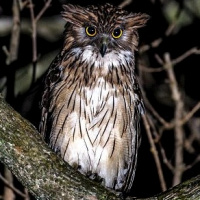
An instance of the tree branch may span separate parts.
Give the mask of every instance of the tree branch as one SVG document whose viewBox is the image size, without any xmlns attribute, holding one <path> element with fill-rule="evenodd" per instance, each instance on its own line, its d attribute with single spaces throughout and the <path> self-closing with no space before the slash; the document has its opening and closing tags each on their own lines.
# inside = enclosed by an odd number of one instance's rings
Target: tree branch
<svg viewBox="0 0 200 200">
<path fill-rule="evenodd" d="M 6 165 L 23 185 L 38 199 L 49 199 L 53 200 L 62 199 L 69 200 L 73 199 L 77 200 L 81 199 L 86 200 L 116 200 L 121 198 L 107 190 L 102 186 L 100 184 L 89 179 L 73 169 L 53 152 L 49 148 L 42 140 L 38 132 L 28 121 L 24 119 L 6 103 L 0 94 L 0 161 Z M 191 200 L 200 198 L 200 175 L 198 176 L 154 197 L 148 198 L 145 200 L 172 199 L 175 197 L 188 198 Z M 126 200 L 137 199 L 132 197 L 127 197 Z"/>
<path fill-rule="evenodd" d="M 175 136 L 174 134 L 175 140 L 175 164 L 173 182 L 173 186 L 179 184 L 182 179 L 182 177 L 184 170 L 183 150 L 184 142 L 184 130 L 182 126 L 178 123 L 182 118 L 184 114 L 184 102 L 183 102 L 181 97 L 181 93 L 179 90 L 178 84 L 174 73 L 173 65 L 172 65 L 169 53 L 167 53 L 163 56 L 165 57 L 166 69 L 167 74 L 170 82 L 169 83 L 172 95 L 172 99 L 174 100 L 175 106 L 174 116 L 175 132 Z"/>
<path fill-rule="evenodd" d="M 38 199 L 88 199 L 108 199 L 113 200 L 119 198 L 109 191 L 105 190 L 103 186 L 90 180 L 73 169 L 58 157 L 49 148 L 42 140 L 38 132 L 29 122 L 24 119 L 9 106 L 8 106 L 1 96 L 0 99 L 0 161 L 6 165 L 23 185 Z"/>
</svg>

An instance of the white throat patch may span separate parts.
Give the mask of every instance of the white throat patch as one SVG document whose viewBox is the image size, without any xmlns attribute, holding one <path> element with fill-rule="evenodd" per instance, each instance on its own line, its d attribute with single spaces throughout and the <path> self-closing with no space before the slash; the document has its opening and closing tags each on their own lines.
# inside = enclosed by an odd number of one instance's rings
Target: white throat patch
<svg viewBox="0 0 200 200">
<path fill-rule="evenodd" d="M 80 48 L 78 48 L 74 49 L 74 52 L 80 55 L 82 60 L 82 61 L 86 62 L 90 64 L 94 64 L 94 67 L 99 68 L 103 66 L 103 67 L 107 68 L 114 67 L 119 67 L 122 63 L 122 65 L 126 65 L 126 63 L 129 63 L 134 62 L 134 56 L 132 52 L 123 50 L 118 51 L 114 50 L 111 52 L 105 54 L 103 58 L 100 53 L 96 54 L 93 50 L 93 47 L 89 46 L 88 46 L 83 49 L 85 50 L 80 50 Z"/>
</svg>

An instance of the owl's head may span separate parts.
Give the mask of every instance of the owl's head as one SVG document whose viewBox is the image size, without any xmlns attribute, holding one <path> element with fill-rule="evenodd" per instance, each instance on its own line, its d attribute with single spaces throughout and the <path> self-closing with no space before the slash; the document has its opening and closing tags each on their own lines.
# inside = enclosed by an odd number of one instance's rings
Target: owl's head
<svg viewBox="0 0 200 200">
<path fill-rule="evenodd" d="M 149 18 L 149 16 L 145 14 L 137 13 L 131 13 L 109 4 L 98 6 L 94 6 L 84 7 L 68 4 L 63 6 L 64 10 L 62 13 L 63 18 L 67 21 L 65 35 L 66 33 L 66 41 L 65 46 L 70 48 L 73 47 L 73 48 L 90 49 L 97 57 L 101 56 L 101 58 L 105 57 L 110 53 L 119 53 L 123 51 L 127 51 L 132 53 L 137 49 L 138 43 L 138 36 L 137 29 L 144 26 Z"/>
</svg>

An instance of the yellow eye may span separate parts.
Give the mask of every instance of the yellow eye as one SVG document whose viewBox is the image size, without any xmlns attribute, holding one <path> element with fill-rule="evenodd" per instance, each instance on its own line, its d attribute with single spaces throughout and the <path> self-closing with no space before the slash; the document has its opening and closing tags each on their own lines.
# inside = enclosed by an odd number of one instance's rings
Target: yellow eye
<svg viewBox="0 0 200 200">
<path fill-rule="evenodd" d="M 112 37 L 116 39 L 120 38 L 121 37 L 123 32 L 121 28 L 117 28 L 113 30 L 115 31 L 112 32 Z"/>
<path fill-rule="evenodd" d="M 95 28 L 92 26 L 88 26 L 88 28 L 87 26 L 85 30 L 87 35 L 91 37 L 94 37 L 95 36 L 97 32 Z"/>
</svg>

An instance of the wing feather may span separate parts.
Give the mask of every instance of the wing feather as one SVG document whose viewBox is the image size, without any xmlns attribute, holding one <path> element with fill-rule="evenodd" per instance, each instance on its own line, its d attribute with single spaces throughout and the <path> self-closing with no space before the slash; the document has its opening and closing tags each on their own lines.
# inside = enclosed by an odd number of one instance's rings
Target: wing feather
<svg viewBox="0 0 200 200">
<path fill-rule="evenodd" d="M 63 67 L 61 65 L 62 57 L 60 53 L 59 53 L 50 65 L 50 66 L 45 77 L 46 77 L 43 82 L 44 86 L 44 92 L 42 96 L 41 105 L 41 121 L 39 126 L 39 130 L 42 135 L 47 143 L 49 142 L 49 138 L 51 130 L 51 121 L 52 121 L 51 117 L 52 113 L 50 109 L 51 103 L 50 99 L 52 98 L 52 90 L 57 82 L 61 79 L 62 75 L 62 69 Z"/>
<path fill-rule="evenodd" d="M 134 115 L 133 124 L 133 128 L 132 133 L 133 135 L 131 143 L 131 154 L 130 159 L 128 165 L 128 169 L 126 177 L 126 181 L 125 181 L 123 186 L 122 187 L 122 191 L 127 193 L 131 190 L 135 176 L 135 175 L 137 164 L 138 151 L 140 144 L 141 139 L 140 128 L 140 122 L 141 114 L 144 114 L 144 110 L 145 111 L 142 99 L 140 97 L 135 103 Z"/>
</svg>

